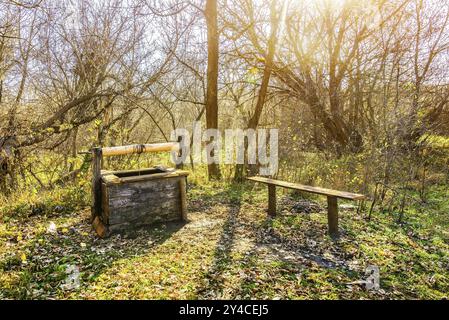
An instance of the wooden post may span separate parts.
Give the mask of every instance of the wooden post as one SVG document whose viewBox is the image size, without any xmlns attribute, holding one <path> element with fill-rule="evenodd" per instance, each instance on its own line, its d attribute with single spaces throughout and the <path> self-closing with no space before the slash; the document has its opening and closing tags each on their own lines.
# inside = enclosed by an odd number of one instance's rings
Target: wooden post
<svg viewBox="0 0 449 320">
<path fill-rule="evenodd" d="M 269 216 L 274 217 L 276 216 L 276 189 L 275 185 L 268 184 L 268 212 Z"/>
<path fill-rule="evenodd" d="M 327 198 L 328 208 L 328 231 L 330 236 L 334 238 L 339 236 L 338 235 L 338 206 L 337 197 L 332 196 L 328 196 Z"/>
<path fill-rule="evenodd" d="M 102 148 L 94 148 L 92 151 L 93 158 L 92 161 L 92 199 L 91 218 L 91 222 L 93 222 L 95 218 L 101 216 L 101 174 L 102 152 Z"/>
<path fill-rule="evenodd" d="M 187 213 L 186 194 L 186 177 L 181 177 L 180 182 L 179 180 L 180 196 L 180 201 L 181 213 L 181 217 L 183 221 L 187 221 Z"/>
</svg>

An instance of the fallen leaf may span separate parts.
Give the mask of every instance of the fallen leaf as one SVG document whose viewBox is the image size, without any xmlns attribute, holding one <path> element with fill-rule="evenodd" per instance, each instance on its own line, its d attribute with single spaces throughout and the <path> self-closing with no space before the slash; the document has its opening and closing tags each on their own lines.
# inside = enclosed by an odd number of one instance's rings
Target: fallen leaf
<svg viewBox="0 0 449 320">
<path fill-rule="evenodd" d="M 49 233 L 52 233 L 53 234 L 57 232 L 57 228 L 55 223 L 51 221 L 47 229 L 48 234 Z"/>
</svg>

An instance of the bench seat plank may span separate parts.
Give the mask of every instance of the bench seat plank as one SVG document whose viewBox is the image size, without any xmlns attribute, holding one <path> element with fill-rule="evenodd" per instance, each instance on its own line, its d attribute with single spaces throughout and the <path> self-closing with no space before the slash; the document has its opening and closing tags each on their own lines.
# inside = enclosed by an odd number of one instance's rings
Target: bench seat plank
<svg viewBox="0 0 449 320">
<path fill-rule="evenodd" d="M 361 200 L 365 199 L 365 195 L 353 193 L 329 189 L 318 187 L 309 186 L 300 184 L 287 182 L 268 178 L 254 176 L 256 177 L 248 177 L 247 179 L 257 182 L 264 183 L 270 185 L 274 185 L 287 188 L 318 194 L 351 200 Z"/>
</svg>

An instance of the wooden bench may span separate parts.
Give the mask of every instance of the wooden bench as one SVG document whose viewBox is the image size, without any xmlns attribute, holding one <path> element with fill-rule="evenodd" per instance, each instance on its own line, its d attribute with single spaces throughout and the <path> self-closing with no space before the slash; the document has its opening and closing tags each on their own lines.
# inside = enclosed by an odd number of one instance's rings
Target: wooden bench
<svg viewBox="0 0 449 320">
<path fill-rule="evenodd" d="M 338 237 L 338 206 L 337 199 L 340 198 L 351 200 L 364 200 L 365 196 L 361 194 L 352 193 L 317 187 L 310 186 L 282 181 L 263 177 L 249 177 L 246 179 L 253 181 L 267 184 L 268 188 L 268 214 L 274 217 L 276 214 L 276 186 L 323 195 L 327 196 L 328 210 L 328 229 L 330 237 Z"/>
</svg>

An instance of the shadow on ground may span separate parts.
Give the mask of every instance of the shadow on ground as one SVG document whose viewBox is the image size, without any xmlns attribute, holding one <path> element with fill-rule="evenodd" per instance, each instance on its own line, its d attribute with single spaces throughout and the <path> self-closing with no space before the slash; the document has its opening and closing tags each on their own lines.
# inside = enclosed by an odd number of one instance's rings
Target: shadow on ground
<svg viewBox="0 0 449 320">
<path fill-rule="evenodd" d="M 228 203 L 228 208 L 227 215 L 224 222 L 220 236 L 218 240 L 214 251 L 212 264 L 208 271 L 204 276 L 205 282 L 208 285 L 198 288 L 197 293 L 198 297 L 203 298 L 210 298 L 220 296 L 225 286 L 223 279 L 223 275 L 233 262 L 232 259 L 231 254 L 236 235 L 236 229 L 239 222 L 239 218 L 242 202 L 242 195 L 243 191 L 242 189 L 238 192 L 233 194 Z M 228 189 L 217 197 L 228 196 L 232 189 Z"/>
<path fill-rule="evenodd" d="M 312 267 L 320 270 L 337 270 L 345 274 L 352 279 L 358 279 L 362 274 L 354 271 L 347 263 L 351 257 L 351 253 L 347 252 L 344 243 L 354 239 L 343 231 L 342 236 L 338 241 L 334 241 L 327 236 L 327 225 L 321 221 L 311 218 L 310 213 L 298 212 L 296 207 L 291 211 L 290 205 L 296 205 L 297 201 L 285 201 L 281 199 L 277 217 L 273 219 L 267 216 L 260 217 L 261 206 L 257 203 L 254 208 L 242 202 L 243 194 L 250 191 L 245 189 L 237 200 L 228 206 L 228 214 L 223 227 L 222 233 L 215 249 L 215 258 L 211 267 L 204 277 L 208 285 L 200 288 L 197 293 L 200 298 L 244 298 L 256 297 L 261 298 L 288 297 L 289 293 L 285 292 L 278 293 L 274 290 L 272 295 L 258 297 L 256 292 L 272 292 L 270 286 L 276 287 L 279 282 L 288 282 L 294 284 L 299 281 L 295 276 Z M 252 245 L 241 255 L 235 253 L 238 242 L 246 241 Z M 237 276 L 239 284 L 230 288 L 230 282 L 233 282 Z M 294 288 L 297 295 L 300 290 L 305 290 L 306 286 Z M 325 211 L 316 214 L 325 215 Z M 302 205 L 308 200 L 303 200 Z M 259 215 L 253 214 L 258 211 Z M 239 270 L 237 275 L 234 273 Z"/>
</svg>

